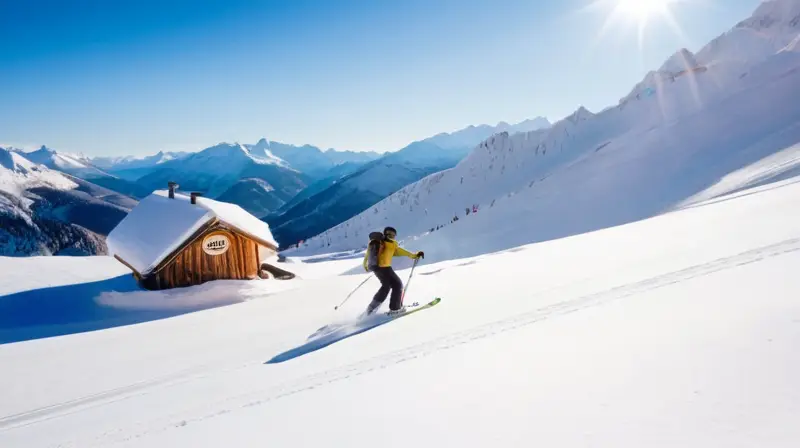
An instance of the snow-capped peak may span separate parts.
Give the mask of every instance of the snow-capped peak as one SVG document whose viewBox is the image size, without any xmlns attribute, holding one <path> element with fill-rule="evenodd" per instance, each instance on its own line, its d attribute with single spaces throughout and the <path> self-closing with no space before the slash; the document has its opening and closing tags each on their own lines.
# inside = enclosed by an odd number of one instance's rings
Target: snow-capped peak
<svg viewBox="0 0 800 448">
<path fill-rule="evenodd" d="M 459 148 L 467 147 L 471 148 L 488 138 L 497 133 L 506 132 L 510 134 L 521 132 L 528 132 L 549 127 L 550 123 L 546 118 L 540 117 L 532 119 L 528 119 L 522 122 L 512 125 L 506 122 L 500 121 L 497 126 L 483 125 L 477 126 L 471 125 L 463 129 L 450 133 L 441 133 L 425 140 L 425 142 L 434 144 L 444 149 Z"/>
<path fill-rule="evenodd" d="M 507 132 L 510 134 L 521 132 L 528 132 L 547 128 L 551 126 L 551 124 L 547 118 L 543 117 L 537 117 L 532 119 L 527 119 L 519 123 L 512 125 L 504 121 L 499 122 L 495 127 L 496 132 Z"/>
<path fill-rule="evenodd" d="M 270 141 L 263 137 L 254 145 L 245 145 L 248 152 L 254 159 L 260 163 L 264 163 L 275 164 L 283 166 L 288 166 L 289 164 L 284 160 L 273 153 L 271 149 L 271 145 Z"/>
<path fill-rule="evenodd" d="M 7 170 L 20 174 L 26 174 L 37 169 L 36 165 L 25 158 L 15 151 L 0 147 L 0 167 L 4 168 Z"/>
<path fill-rule="evenodd" d="M 53 164 L 57 165 L 60 167 L 85 168 L 89 166 L 88 161 L 84 160 L 80 155 L 61 152 L 43 145 L 37 150 L 26 154 L 26 158 L 27 158 L 34 162 L 46 165 Z"/>
<path fill-rule="evenodd" d="M 286 163 L 270 153 L 267 147 L 253 147 L 252 149 L 238 142 L 230 143 L 224 142 L 208 148 L 198 153 L 193 157 L 205 159 L 214 158 L 224 158 L 231 162 L 241 160 L 251 160 L 261 164 L 267 163 L 278 164 Z"/>
<path fill-rule="evenodd" d="M 113 176 L 94 166 L 92 162 L 84 156 L 79 154 L 73 154 L 55 150 L 42 145 L 38 150 L 23 154 L 26 158 L 35 163 L 79 177 L 84 178 L 112 178 Z"/>
<path fill-rule="evenodd" d="M 237 173 L 250 164 L 264 165 L 276 165 L 285 166 L 286 162 L 266 152 L 256 149 L 252 150 L 246 146 L 237 142 L 231 143 L 223 142 L 191 155 L 179 161 L 182 169 L 192 172 L 212 172 L 220 174 L 225 173 Z"/>
<path fill-rule="evenodd" d="M 272 152 L 270 148 L 270 143 L 267 139 L 262 137 L 255 145 L 248 145 L 250 153 L 256 156 L 271 158 L 276 157 Z"/>
<path fill-rule="evenodd" d="M 208 148 L 198 153 L 198 155 L 201 155 L 207 158 L 220 157 L 230 157 L 242 156 L 250 157 L 250 151 L 242 145 L 238 143 L 229 143 L 223 142 Z"/>
<path fill-rule="evenodd" d="M 545 117 L 537 117 L 532 119 L 528 119 L 515 125 L 518 130 L 517 132 L 527 132 L 542 129 L 549 128 L 553 124 Z"/>
<path fill-rule="evenodd" d="M 40 186 L 49 186 L 58 189 L 64 190 L 76 188 L 77 184 L 68 179 L 59 172 L 50 170 L 44 166 L 38 165 L 17 152 L 10 149 L 0 148 L 0 191 L 8 192 L 17 195 L 28 188 Z"/>
<path fill-rule="evenodd" d="M 580 106 L 574 113 L 564 119 L 567 121 L 576 124 L 580 122 L 585 121 L 595 116 L 594 114 L 583 106 Z"/>
<path fill-rule="evenodd" d="M 660 72 L 679 73 L 693 69 L 699 66 L 695 56 L 692 52 L 685 48 L 683 48 L 675 53 L 669 58 L 664 63 L 659 70 Z"/>
</svg>

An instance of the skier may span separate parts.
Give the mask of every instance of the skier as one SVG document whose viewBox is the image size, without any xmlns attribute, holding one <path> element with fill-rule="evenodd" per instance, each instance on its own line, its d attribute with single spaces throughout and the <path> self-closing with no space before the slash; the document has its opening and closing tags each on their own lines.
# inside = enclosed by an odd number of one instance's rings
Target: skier
<svg viewBox="0 0 800 448">
<path fill-rule="evenodd" d="M 399 246 L 395 239 L 397 232 L 393 227 L 385 227 L 383 234 L 376 232 L 370 233 L 370 242 L 366 251 L 363 264 L 366 271 L 372 271 L 381 283 L 381 287 L 374 296 L 365 313 L 367 315 L 372 314 L 385 300 L 391 289 L 390 314 L 401 313 L 404 309 L 402 302 L 403 283 L 391 266 L 392 258 L 396 256 L 406 256 L 416 260 L 424 257 L 424 252 L 420 251 L 415 254 L 408 251 Z"/>
</svg>

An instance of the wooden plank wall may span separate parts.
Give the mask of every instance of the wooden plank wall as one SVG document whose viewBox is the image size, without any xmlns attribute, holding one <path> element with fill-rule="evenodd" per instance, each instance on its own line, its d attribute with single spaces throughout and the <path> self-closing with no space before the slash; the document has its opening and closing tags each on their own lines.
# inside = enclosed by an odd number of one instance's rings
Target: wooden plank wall
<svg viewBox="0 0 800 448">
<path fill-rule="evenodd" d="M 259 279 L 260 262 L 258 252 L 258 243 L 251 239 L 237 232 L 219 225 L 210 228 L 192 243 L 183 248 L 174 259 L 154 275 L 149 277 L 142 284 L 149 289 L 164 289 L 196 285 L 212 280 L 227 279 Z M 220 255 L 209 255 L 203 251 L 202 242 L 209 234 L 222 233 L 229 239 L 231 245 L 225 253 Z"/>
</svg>

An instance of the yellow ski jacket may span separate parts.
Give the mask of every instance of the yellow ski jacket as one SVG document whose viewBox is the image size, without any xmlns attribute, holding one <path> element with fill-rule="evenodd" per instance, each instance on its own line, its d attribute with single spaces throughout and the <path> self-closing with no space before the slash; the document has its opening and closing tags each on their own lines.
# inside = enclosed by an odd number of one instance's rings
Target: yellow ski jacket
<svg viewBox="0 0 800 448">
<path fill-rule="evenodd" d="M 378 255 L 378 267 L 390 267 L 391 265 L 392 258 L 398 256 L 405 256 L 414 259 L 420 258 L 418 256 L 400 247 L 396 241 L 387 239 L 384 239 L 381 243 Z M 365 270 L 368 270 L 368 258 L 370 254 L 370 248 L 368 247 L 365 253 L 363 264 Z"/>
</svg>

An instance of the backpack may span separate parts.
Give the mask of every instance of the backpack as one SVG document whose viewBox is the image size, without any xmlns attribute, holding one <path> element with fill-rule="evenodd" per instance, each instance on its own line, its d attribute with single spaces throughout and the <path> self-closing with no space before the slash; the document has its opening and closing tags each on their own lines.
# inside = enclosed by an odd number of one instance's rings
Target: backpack
<svg viewBox="0 0 800 448">
<path fill-rule="evenodd" d="M 368 249 L 367 267 L 369 271 L 374 271 L 378 266 L 378 262 L 379 254 L 383 246 L 384 236 L 381 232 L 373 232 L 369 234 L 370 241 L 368 244 Z"/>
</svg>

